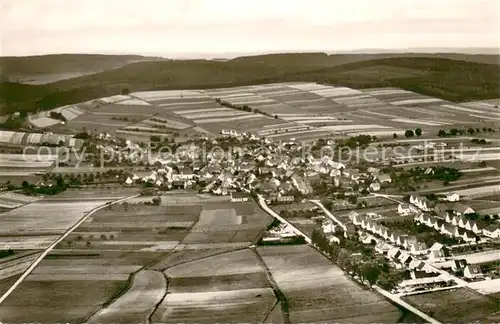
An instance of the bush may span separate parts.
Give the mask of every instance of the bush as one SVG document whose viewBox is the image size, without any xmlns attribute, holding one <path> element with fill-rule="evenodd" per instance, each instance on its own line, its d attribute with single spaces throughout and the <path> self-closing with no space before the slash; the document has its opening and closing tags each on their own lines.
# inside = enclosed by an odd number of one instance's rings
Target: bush
<svg viewBox="0 0 500 324">
<path fill-rule="evenodd" d="M 414 134 L 413 130 L 406 130 L 405 133 L 405 137 L 409 138 L 414 136 Z"/>
</svg>

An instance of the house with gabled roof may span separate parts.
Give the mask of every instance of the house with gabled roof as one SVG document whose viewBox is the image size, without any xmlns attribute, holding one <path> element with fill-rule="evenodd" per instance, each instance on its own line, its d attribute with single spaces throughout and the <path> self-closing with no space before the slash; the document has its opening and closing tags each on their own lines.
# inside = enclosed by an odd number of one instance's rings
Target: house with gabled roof
<svg viewBox="0 0 500 324">
<path fill-rule="evenodd" d="M 399 258 L 401 255 L 402 254 L 400 249 L 395 247 L 394 247 L 388 251 L 387 254 L 388 258 L 390 258 L 392 260 L 399 260 Z"/>
<path fill-rule="evenodd" d="M 437 231 L 439 231 L 441 229 L 442 225 L 446 224 L 446 222 L 442 219 L 438 218 L 434 218 L 434 224 L 433 228 Z"/>
<path fill-rule="evenodd" d="M 393 246 L 389 244 L 382 240 L 378 242 L 375 247 L 375 251 L 378 253 L 383 254 L 389 253 L 388 252 Z"/>
<path fill-rule="evenodd" d="M 465 225 L 465 229 L 466 229 L 473 232 L 473 233 L 477 234 L 481 233 L 481 230 L 476 222 L 472 220 L 467 220 L 466 224 Z"/>
<path fill-rule="evenodd" d="M 500 238 L 500 226 L 496 224 L 490 224 L 482 229 L 482 234 L 490 238 Z"/>
<path fill-rule="evenodd" d="M 455 192 L 451 192 L 453 193 L 448 193 L 446 196 L 446 200 L 447 200 L 451 202 L 456 202 L 460 200 L 460 195 L 457 193 Z"/>
<path fill-rule="evenodd" d="M 408 250 L 409 248 L 410 250 L 411 245 L 416 244 L 418 242 L 416 237 L 414 236 L 407 236 L 405 237 L 404 238 L 403 247 Z"/>
<path fill-rule="evenodd" d="M 417 243 L 410 244 L 409 248 L 408 248 L 411 254 L 415 255 L 419 255 L 427 253 L 427 247 L 425 243 L 421 242 L 415 242 Z"/>
<path fill-rule="evenodd" d="M 413 213 L 414 211 L 410 204 L 406 203 L 400 203 L 398 206 L 398 213 L 401 215 L 407 215 Z"/>
<path fill-rule="evenodd" d="M 441 226 L 440 232 L 445 235 L 452 236 L 454 236 L 454 234 L 456 230 L 457 227 L 446 223 Z"/>
<path fill-rule="evenodd" d="M 453 204 L 453 211 L 458 215 L 463 215 L 475 213 L 475 210 L 470 207 L 470 206 L 463 204 L 459 202 L 457 202 Z"/>
<path fill-rule="evenodd" d="M 452 262 L 451 266 L 452 270 L 456 272 L 459 271 L 463 270 L 467 265 L 467 263 L 466 259 L 454 259 L 456 260 L 452 260 Z"/>
<path fill-rule="evenodd" d="M 363 222 L 365 219 L 363 216 L 356 213 L 358 215 L 354 215 L 352 219 L 353 224 L 357 226 L 362 226 L 360 227 L 364 228 L 363 226 Z"/>
</svg>

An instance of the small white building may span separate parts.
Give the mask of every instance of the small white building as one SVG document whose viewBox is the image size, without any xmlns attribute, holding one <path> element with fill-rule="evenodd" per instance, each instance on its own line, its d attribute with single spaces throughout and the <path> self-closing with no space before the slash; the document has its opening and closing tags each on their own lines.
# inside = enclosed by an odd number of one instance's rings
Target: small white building
<svg viewBox="0 0 500 324">
<path fill-rule="evenodd" d="M 495 224 L 490 224 L 482 229 L 482 234 L 490 238 L 500 238 L 500 226 L 499 226 Z"/>
<path fill-rule="evenodd" d="M 398 206 L 398 213 L 401 215 L 407 215 L 413 213 L 414 211 L 411 205 L 407 203 L 400 203 Z"/>
<path fill-rule="evenodd" d="M 128 177 L 125 182 L 128 186 L 129 185 L 133 184 L 134 181 L 129 177 Z"/>
<path fill-rule="evenodd" d="M 456 202 L 460 200 L 460 195 L 458 193 L 454 192 L 452 193 L 448 193 L 446 196 L 446 200 L 450 201 L 451 202 Z"/>
<path fill-rule="evenodd" d="M 380 183 L 376 182 L 374 182 L 370 184 L 370 190 L 375 192 L 380 190 L 381 188 Z"/>
</svg>

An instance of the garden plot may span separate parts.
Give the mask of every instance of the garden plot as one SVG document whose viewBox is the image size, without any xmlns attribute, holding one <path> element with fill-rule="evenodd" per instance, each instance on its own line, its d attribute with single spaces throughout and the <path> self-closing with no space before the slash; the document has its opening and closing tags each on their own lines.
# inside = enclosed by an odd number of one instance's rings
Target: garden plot
<svg viewBox="0 0 500 324">
<path fill-rule="evenodd" d="M 423 312 L 430 315 L 439 321 L 446 323 L 458 323 L 489 322 L 493 323 L 497 321 L 488 320 L 488 317 L 497 312 L 500 311 L 499 304 L 493 300 L 470 289 L 466 288 L 460 288 L 456 289 L 446 290 L 407 296 L 402 298 Z"/>
<path fill-rule="evenodd" d="M 167 296 L 153 316 L 154 320 L 160 322 L 197 322 L 201 320 L 206 323 L 208 317 L 210 322 L 262 322 L 266 316 L 270 312 L 276 301 L 273 292 L 269 287 L 264 270 L 255 254 L 250 250 L 246 249 L 241 251 L 229 252 L 171 267 L 165 271 L 170 280 Z"/>
<path fill-rule="evenodd" d="M 351 322 L 362 319 L 369 322 L 397 322 L 401 315 L 400 311 L 382 297 L 372 291 L 358 285 L 352 281 L 336 266 L 332 264 L 318 252 L 309 246 L 303 245 L 299 246 L 285 246 L 259 247 L 257 250 L 266 264 L 278 286 L 287 298 L 291 322 Z"/>
<path fill-rule="evenodd" d="M 127 287 L 127 281 L 63 281 L 59 280 L 53 281 L 47 281 L 24 281 L 0 306 L 0 312 L 3 321 L 11 323 L 83 323 L 113 297 L 117 295 Z"/>
<path fill-rule="evenodd" d="M 110 305 L 96 313 L 87 323 L 141 323 L 153 311 L 155 307 L 161 300 L 167 289 L 166 280 L 161 272 L 145 270 L 141 271 L 134 275 L 132 282 L 132 286 L 121 296 Z"/>
</svg>

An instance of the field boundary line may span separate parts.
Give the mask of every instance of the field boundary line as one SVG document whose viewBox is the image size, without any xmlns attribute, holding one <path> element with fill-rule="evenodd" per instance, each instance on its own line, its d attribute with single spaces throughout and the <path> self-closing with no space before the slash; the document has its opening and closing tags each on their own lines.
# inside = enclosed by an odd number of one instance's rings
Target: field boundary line
<svg viewBox="0 0 500 324">
<path fill-rule="evenodd" d="M 267 281 L 274 293 L 277 301 L 280 305 L 283 317 L 284 324 L 290 324 L 291 322 L 290 320 L 288 302 L 286 296 L 279 287 L 267 265 L 260 255 L 256 249 L 251 249 L 254 253 L 266 274 Z M 275 305 L 274 305 L 270 313 L 266 317 L 271 313 Z"/>
<path fill-rule="evenodd" d="M 107 203 L 95 208 L 88 212 L 79 220 L 43 251 L 41 255 L 35 259 L 35 261 L 30 265 L 16 282 L 10 287 L 8 291 L 3 294 L 0 298 L 0 306 L 8 297 L 24 280 L 53 249 L 56 246 L 61 242 L 92 215 L 96 212 L 109 206 L 115 204 L 120 203 L 129 199 L 132 199 L 140 196 L 140 194 L 136 194 L 134 195 L 123 198 Z"/>
</svg>

